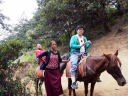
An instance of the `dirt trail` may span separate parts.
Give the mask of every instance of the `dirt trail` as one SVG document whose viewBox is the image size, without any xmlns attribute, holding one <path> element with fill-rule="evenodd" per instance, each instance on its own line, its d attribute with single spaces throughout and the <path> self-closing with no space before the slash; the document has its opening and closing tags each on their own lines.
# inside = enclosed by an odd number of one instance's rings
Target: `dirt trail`
<svg viewBox="0 0 128 96">
<path fill-rule="evenodd" d="M 118 56 L 120 59 L 122 63 L 122 70 L 123 74 L 127 81 L 128 79 L 128 26 L 124 27 L 123 26 L 124 32 L 120 32 L 110 33 L 107 35 L 97 40 L 93 41 L 93 44 L 90 50 L 91 55 L 102 55 L 103 53 L 107 54 L 108 53 L 112 53 L 114 54 L 117 49 L 119 50 L 119 54 Z M 101 83 L 97 83 L 95 87 L 94 96 L 128 96 L 128 84 L 127 84 L 123 87 L 118 86 L 117 82 L 106 72 L 104 72 L 103 74 L 102 72 L 101 78 L 102 82 Z M 84 87 L 82 82 L 79 82 L 78 85 L 79 88 L 76 90 L 77 96 L 84 96 Z M 65 95 L 66 96 L 68 96 L 67 81 L 67 77 L 66 79 L 65 74 L 62 79 L 62 83 Z"/>
</svg>

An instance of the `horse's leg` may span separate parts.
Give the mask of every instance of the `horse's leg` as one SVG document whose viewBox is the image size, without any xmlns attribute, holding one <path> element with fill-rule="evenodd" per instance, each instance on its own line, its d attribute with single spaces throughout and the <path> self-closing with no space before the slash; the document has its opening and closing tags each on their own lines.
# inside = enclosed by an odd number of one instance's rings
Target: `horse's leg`
<svg viewBox="0 0 128 96">
<path fill-rule="evenodd" d="M 40 81 L 42 83 L 39 84 L 39 88 L 41 95 L 42 96 L 42 92 L 43 93 L 41 89 L 41 87 L 44 81 L 44 78 L 41 78 Z"/>
<path fill-rule="evenodd" d="M 72 90 L 73 90 L 73 96 L 77 96 L 76 95 L 75 89 L 72 89 L 71 87 L 72 82 L 71 78 L 68 78 L 68 83 L 69 95 L 71 95 L 72 94 Z"/>
<path fill-rule="evenodd" d="M 94 87 L 96 83 L 97 82 L 91 82 L 91 87 L 90 92 L 90 96 L 93 96 L 94 88 Z"/>
<path fill-rule="evenodd" d="M 41 88 L 42 84 L 39 84 L 39 91 L 41 95 L 42 96 L 42 92 Z"/>
<path fill-rule="evenodd" d="M 71 95 L 72 91 L 72 90 L 71 86 L 72 82 L 71 78 L 68 78 L 68 85 L 69 95 Z"/>
<path fill-rule="evenodd" d="M 85 96 L 87 96 L 88 92 L 88 84 L 85 80 L 84 82 L 84 86 L 85 90 Z"/>
<path fill-rule="evenodd" d="M 36 96 L 38 96 L 38 88 L 39 78 L 36 78 Z"/>
<path fill-rule="evenodd" d="M 73 96 L 76 96 L 76 93 L 74 88 L 73 91 Z"/>
</svg>

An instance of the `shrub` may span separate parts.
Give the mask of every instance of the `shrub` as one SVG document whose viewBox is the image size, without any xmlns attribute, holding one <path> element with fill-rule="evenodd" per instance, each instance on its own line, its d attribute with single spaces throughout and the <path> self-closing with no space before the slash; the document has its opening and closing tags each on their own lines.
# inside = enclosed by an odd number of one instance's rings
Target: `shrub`
<svg viewBox="0 0 128 96">
<path fill-rule="evenodd" d="M 15 80 L 12 78 L 16 68 L 17 68 L 17 64 L 13 64 L 12 61 L 16 59 L 19 55 L 20 50 L 24 47 L 24 45 L 22 41 L 16 40 L 12 40 L 5 42 L 6 43 L 0 45 L 0 54 L 1 52 L 0 57 L 1 57 L 0 60 L 1 64 L 0 62 L 0 96 L 23 96 L 25 91 L 24 90 L 25 86 L 22 85 L 21 82 L 20 78 L 16 78 Z"/>
</svg>

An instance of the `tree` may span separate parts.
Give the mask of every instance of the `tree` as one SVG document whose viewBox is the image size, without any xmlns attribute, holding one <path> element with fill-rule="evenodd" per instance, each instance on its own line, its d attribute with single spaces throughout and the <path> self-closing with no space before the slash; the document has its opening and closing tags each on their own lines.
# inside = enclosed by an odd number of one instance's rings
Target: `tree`
<svg viewBox="0 0 128 96">
<path fill-rule="evenodd" d="M 125 0 L 117 0 L 117 6 L 116 6 L 118 10 L 118 12 L 124 14 L 127 4 L 127 1 Z"/>
<path fill-rule="evenodd" d="M 96 29 L 97 28 L 99 32 L 100 30 L 105 33 L 109 31 L 110 31 L 110 26 L 109 28 L 110 19 L 107 17 L 110 16 L 107 10 L 114 6 L 115 10 L 118 10 L 119 8 L 116 9 L 116 5 L 119 5 L 119 1 L 121 2 L 121 0 L 41 0 L 37 0 L 38 5 L 38 9 L 34 16 L 31 20 L 27 22 L 28 26 L 25 24 L 24 24 L 21 26 L 19 31 L 21 31 L 24 33 L 28 32 L 29 30 L 33 30 L 33 32 L 32 36 L 34 37 L 36 36 L 35 40 L 36 39 L 40 37 L 46 38 L 50 38 L 59 39 L 59 37 L 66 35 L 66 42 L 69 42 L 71 36 L 75 31 L 76 26 L 79 25 L 84 25 L 84 26 L 86 29 L 86 35 L 91 38 L 92 38 L 92 32 L 91 34 L 92 29 Z M 95 33 L 95 35 L 98 34 L 100 33 Z M 127 0 L 123 0 L 122 2 L 123 2 Z M 121 3 L 120 4 L 120 5 L 123 4 L 125 3 Z M 26 35 L 24 34 L 23 34 L 24 36 Z M 96 37 L 94 36 L 93 36 L 94 38 Z"/>
<path fill-rule="evenodd" d="M 92 22 L 96 19 L 99 18 L 100 21 L 99 24 L 104 25 L 105 30 L 109 29 L 106 22 L 107 22 L 107 16 L 105 10 L 106 4 L 105 6 L 105 1 L 101 2 L 103 0 L 48 0 L 38 12 L 39 12 L 37 16 L 34 17 L 38 17 L 38 23 L 35 30 L 37 30 L 37 32 L 43 32 L 45 34 L 51 35 L 51 37 L 57 37 L 64 33 L 68 36 L 67 40 L 69 40 L 72 33 L 78 24 L 82 24 L 83 25 L 88 29 L 89 29 L 93 26 L 91 25 L 98 25 L 90 22 Z M 97 17 L 98 18 L 93 18 L 94 13 L 96 13 L 97 11 L 98 10 Z M 98 4 L 98 6 L 95 5 Z M 100 4 L 100 8 L 99 6 Z M 87 34 L 89 34 L 88 32 Z M 103 10 L 100 10 L 101 9 Z"/>
</svg>

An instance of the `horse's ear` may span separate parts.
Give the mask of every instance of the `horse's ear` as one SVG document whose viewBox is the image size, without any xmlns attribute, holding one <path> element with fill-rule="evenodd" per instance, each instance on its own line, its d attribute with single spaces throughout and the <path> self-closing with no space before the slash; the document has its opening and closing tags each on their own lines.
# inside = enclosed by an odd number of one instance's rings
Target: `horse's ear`
<svg viewBox="0 0 128 96">
<path fill-rule="evenodd" d="M 116 56 L 118 56 L 118 49 L 115 53 Z"/>
<path fill-rule="evenodd" d="M 105 56 L 109 61 L 110 59 L 109 55 L 103 54 L 103 56 Z"/>
</svg>

